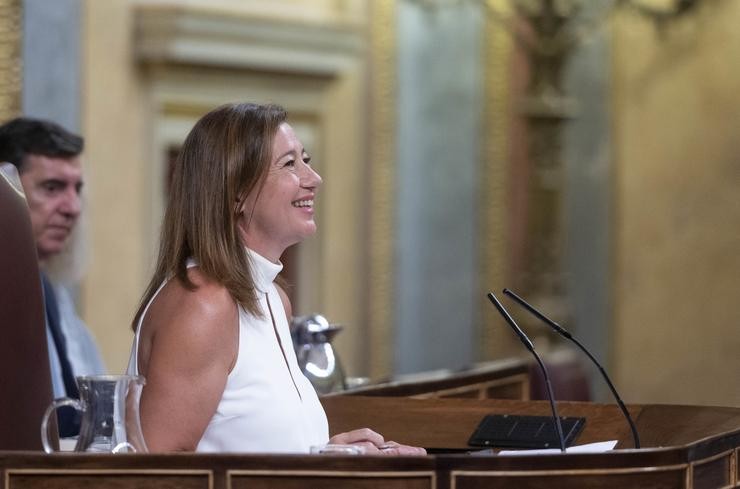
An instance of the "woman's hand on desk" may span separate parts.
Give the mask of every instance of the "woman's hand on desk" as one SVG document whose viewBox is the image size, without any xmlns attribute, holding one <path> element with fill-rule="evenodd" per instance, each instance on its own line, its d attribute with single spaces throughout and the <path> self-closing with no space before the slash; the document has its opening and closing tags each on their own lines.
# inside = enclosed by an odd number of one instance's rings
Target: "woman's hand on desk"
<svg viewBox="0 0 740 489">
<path fill-rule="evenodd" d="M 426 451 L 424 448 L 405 445 L 392 441 L 388 441 L 383 445 L 379 447 L 378 446 L 379 454 L 384 455 L 426 455 Z"/>
<path fill-rule="evenodd" d="M 367 428 L 363 428 L 335 435 L 329 441 L 330 444 L 362 446 L 366 454 L 389 455 L 426 455 L 425 448 L 403 445 L 393 441 L 385 441 L 383 436 Z"/>
</svg>

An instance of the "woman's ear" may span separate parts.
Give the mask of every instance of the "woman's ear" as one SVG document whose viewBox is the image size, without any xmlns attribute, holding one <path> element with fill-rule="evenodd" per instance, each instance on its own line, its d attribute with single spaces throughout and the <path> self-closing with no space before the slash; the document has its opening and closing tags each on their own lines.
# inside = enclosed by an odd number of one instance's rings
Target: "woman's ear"
<svg viewBox="0 0 740 489">
<path fill-rule="evenodd" d="M 235 203 L 234 212 L 237 216 L 245 214 L 247 206 L 248 199 L 246 195 L 242 194 L 237 196 Z"/>
</svg>

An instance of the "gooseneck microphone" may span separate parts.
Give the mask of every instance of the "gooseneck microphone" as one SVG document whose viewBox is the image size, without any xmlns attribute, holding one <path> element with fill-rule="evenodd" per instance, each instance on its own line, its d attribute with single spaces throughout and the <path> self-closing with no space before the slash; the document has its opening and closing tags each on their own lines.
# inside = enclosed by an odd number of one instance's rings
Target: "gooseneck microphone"
<svg viewBox="0 0 740 489">
<path fill-rule="evenodd" d="M 635 425 L 628 411 L 603 367 L 589 351 L 585 346 L 584 346 L 566 330 L 557 323 L 546 316 L 515 293 L 507 288 L 502 290 L 504 293 L 533 315 L 548 325 L 562 336 L 571 341 L 583 351 L 588 357 L 598 368 L 611 391 L 619 407 L 627 421 L 631 429 L 635 448 L 639 449 L 640 445 L 639 436 Z"/>
<path fill-rule="evenodd" d="M 508 324 L 514 331 L 524 345 L 534 356 L 544 376 L 547 388 L 549 402 L 551 407 L 553 420 L 556 428 L 561 451 L 566 452 L 564 437 L 560 417 L 558 416 L 550 379 L 544 364 L 537 353 L 531 341 L 521 329 L 503 306 L 498 300 L 492 292 L 488 292 L 487 296 Z"/>
</svg>

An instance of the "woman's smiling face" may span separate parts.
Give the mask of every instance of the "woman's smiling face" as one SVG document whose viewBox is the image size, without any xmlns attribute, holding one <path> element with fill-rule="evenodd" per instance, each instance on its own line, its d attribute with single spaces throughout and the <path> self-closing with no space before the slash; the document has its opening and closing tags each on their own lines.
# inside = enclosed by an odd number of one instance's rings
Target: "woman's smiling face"
<svg viewBox="0 0 740 489">
<path fill-rule="evenodd" d="M 272 261 L 277 262 L 285 249 L 311 235 L 317 230 L 314 220 L 314 200 L 322 179 L 310 165 L 310 158 L 290 125 L 284 122 L 279 126 L 272 144 L 272 159 L 262 188 L 254 190 L 244 201 L 239 219 L 239 227 L 244 243 L 251 249 Z"/>
</svg>

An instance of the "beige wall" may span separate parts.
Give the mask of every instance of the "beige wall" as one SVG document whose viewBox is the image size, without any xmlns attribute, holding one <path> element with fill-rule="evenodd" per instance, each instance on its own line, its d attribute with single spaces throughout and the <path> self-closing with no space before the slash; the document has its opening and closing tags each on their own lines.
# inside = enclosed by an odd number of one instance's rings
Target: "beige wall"
<svg viewBox="0 0 740 489">
<path fill-rule="evenodd" d="M 613 129 L 615 236 L 613 263 L 615 290 L 611 340 L 613 377 L 628 402 L 671 402 L 740 405 L 740 333 L 740 310 L 736 306 L 740 276 L 740 170 L 740 140 L 735 133 L 740 127 L 740 32 L 734 27 L 740 19 L 740 2 L 707 2 L 697 16 L 675 24 L 660 37 L 650 23 L 627 12 L 616 16 L 613 34 Z M 135 6 L 157 3 L 131 0 L 85 1 L 83 125 L 87 146 L 92 263 L 82 289 L 82 314 L 95 333 L 111 372 L 124 369 L 131 341 L 129 323 L 149 274 L 161 206 L 157 199 L 162 144 L 181 138 L 199 111 L 250 90 L 260 93 L 271 85 L 262 78 L 248 77 L 238 68 L 202 69 L 193 64 L 141 63 L 135 50 Z M 320 278 L 315 305 L 333 320 L 349 326 L 337 339 L 352 373 L 366 373 L 370 359 L 364 357 L 368 300 L 365 255 L 372 252 L 365 243 L 362 203 L 370 201 L 363 180 L 371 130 L 363 126 L 366 69 L 357 60 L 336 71 L 277 85 L 282 102 L 300 109 L 307 133 L 317 137 L 324 157 L 326 189 L 320 224 L 323 235 L 306 251 L 324 262 L 300 268 Z M 211 12 L 235 9 L 239 17 L 269 17 L 290 22 L 299 10 L 307 22 L 363 30 L 367 17 L 362 2 L 239 2 L 234 0 L 211 3 Z M 189 1 L 197 11 L 209 2 Z M 228 88 L 217 94 L 218 79 Z M 212 88 L 198 91 L 200 81 Z"/>
<path fill-rule="evenodd" d="M 616 280 L 614 307 L 613 362 L 616 382 L 629 402 L 657 402 L 740 405 L 740 231 L 740 31 L 736 28 L 740 19 L 740 1 L 707 2 L 692 18 L 677 21 L 660 36 L 648 21 L 626 14 L 618 16 L 614 33 L 614 178 L 617 239 L 613 262 Z"/>
<path fill-rule="evenodd" d="M 110 370 L 117 373 L 125 369 L 132 337 L 129 325 L 153 265 L 162 210 L 163 174 L 167 147 L 180 143 L 198 116 L 221 104 L 234 101 L 274 101 L 282 104 L 292 113 L 297 131 L 311 147 L 326 182 L 319 198 L 319 234 L 299 250 L 299 259 L 304 291 L 294 309 L 295 314 L 321 312 L 333 321 L 347 325 L 347 330 L 337 340 L 351 374 L 366 369 L 361 349 L 364 324 L 363 315 L 362 231 L 363 194 L 365 89 L 364 2 L 316 2 L 285 0 L 279 2 L 187 1 L 174 8 L 171 2 L 125 0 L 85 1 L 84 130 L 88 144 L 91 245 L 93 252 L 90 270 L 83 284 L 82 315 L 95 334 Z"/>
<path fill-rule="evenodd" d="M 83 132 L 86 136 L 87 186 L 89 209 L 91 265 L 82 287 L 82 315 L 96 337 L 109 370 L 120 374 L 125 368 L 132 337 L 129 325 L 145 283 L 151 252 L 145 234 L 149 229 L 148 212 L 151 206 L 147 182 L 150 175 L 146 133 L 147 129 L 146 104 L 133 54 L 133 13 L 129 2 L 122 0 L 98 1 L 93 0 L 85 2 L 83 76 Z"/>
</svg>

